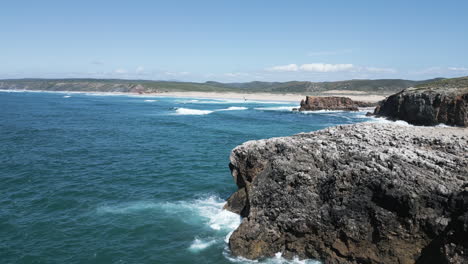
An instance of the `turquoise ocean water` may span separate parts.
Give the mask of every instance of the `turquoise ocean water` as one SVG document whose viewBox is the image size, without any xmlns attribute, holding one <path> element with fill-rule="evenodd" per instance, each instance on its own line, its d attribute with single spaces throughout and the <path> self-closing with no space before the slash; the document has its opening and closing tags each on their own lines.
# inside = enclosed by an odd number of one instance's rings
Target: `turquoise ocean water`
<svg viewBox="0 0 468 264">
<path fill-rule="evenodd" d="M 222 210 L 225 199 L 237 189 L 228 170 L 229 155 L 232 148 L 246 141 L 312 131 L 335 125 L 369 121 L 364 112 L 349 113 L 341 112 L 318 112 L 303 114 L 290 111 L 296 104 L 277 102 L 152 97 L 30 92 L 0 92 L 0 263 L 242 263 L 248 261 L 230 256 L 226 242 L 228 236 L 240 223 L 239 216 Z M 279 257 L 260 261 L 281 264 L 287 261 Z"/>
</svg>

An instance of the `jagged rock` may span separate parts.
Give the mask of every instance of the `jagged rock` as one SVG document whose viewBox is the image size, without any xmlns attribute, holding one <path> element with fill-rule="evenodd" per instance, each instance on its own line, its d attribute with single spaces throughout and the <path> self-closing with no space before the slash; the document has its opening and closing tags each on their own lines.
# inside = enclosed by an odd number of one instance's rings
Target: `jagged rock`
<svg viewBox="0 0 468 264">
<path fill-rule="evenodd" d="M 436 125 L 442 123 L 449 125 L 461 126 L 468 127 L 468 76 L 462 78 L 458 78 L 443 80 L 418 86 L 414 88 L 408 88 L 400 92 L 389 97 L 378 105 L 374 111 L 374 115 L 387 117 L 391 119 L 400 119 L 416 125 Z"/>
<path fill-rule="evenodd" d="M 310 96 L 306 96 L 306 99 L 301 101 L 299 111 L 306 111 L 329 110 L 337 110 L 354 111 L 358 111 L 358 105 L 354 101 L 347 97 L 330 97 Z"/>
<path fill-rule="evenodd" d="M 311 133 L 298 134 L 294 136 L 247 142 L 235 148 L 230 157 L 232 174 L 240 192 L 232 196 L 228 204 L 236 204 L 234 211 L 241 212 L 244 217 L 240 226 L 233 233 L 229 240 L 229 246 L 232 254 L 252 259 L 270 257 L 279 252 L 286 257 L 312 258 L 322 260 L 325 264 L 355 263 L 468 263 L 467 231 L 468 227 L 467 189 L 468 179 L 468 130 L 459 128 L 420 127 L 402 126 L 395 124 L 359 124 L 334 127 Z"/>
<path fill-rule="evenodd" d="M 359 107 L 365 108 L 376 107 L 378 104 L 378 102 L 370 102 L 358 101 L 354 101 L 355 104 Z"/>
</svg>

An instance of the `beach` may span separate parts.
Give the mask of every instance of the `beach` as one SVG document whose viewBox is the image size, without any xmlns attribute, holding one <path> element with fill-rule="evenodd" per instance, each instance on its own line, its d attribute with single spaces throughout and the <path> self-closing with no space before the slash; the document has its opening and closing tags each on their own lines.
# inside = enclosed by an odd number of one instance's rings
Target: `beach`
<svg viewBox="0 0 468 264">
<path fill-rule="evenodd" d="M 154 94 L 151 95 L 160 96 L 181 97 L 202 98 L 239 99 L 254 100 L 277 101 L 290 101 L 299 102 L 309 94 L 284 94 L 262 93 L 241 93 L 209 92 L 167 92 Z M 350 93 L 344 93 L 322 94 L 316 96 L 343 96 L 348 97 L 356 101 L 377 102 L 386 98 L 382 95 L 375 95 L 362 92 L 363 93 L 351 93 L 354 91 L 350 91 Z"/>
</svg>

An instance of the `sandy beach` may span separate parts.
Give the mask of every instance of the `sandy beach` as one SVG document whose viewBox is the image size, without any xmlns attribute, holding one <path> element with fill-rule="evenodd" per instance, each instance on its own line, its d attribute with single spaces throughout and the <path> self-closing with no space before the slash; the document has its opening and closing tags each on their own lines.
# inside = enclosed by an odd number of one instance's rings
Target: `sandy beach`
<svg viewBox="0 0 468 264">
<path fill-rule="evenodd" d="M 299 102 L 306 97 L 306 94 L 285 94 L 263 93 L 246 93 L 224 92 L 197 92 L 193 91 L 181 92 L 147 93 L 141 94 L 135 93 L 113 92 L 82 91 L 58 91 L 36 90 L 0 90 L 6 92 L 51 92 L 76 94 L 83 93 L 109 95 L 120 95 L 143 96 L 166 97 L 204 98 L 219 99 L 259 100 L 268 101 L 278 101 Z M 358 91 L 348 91 L 336 90 L 322 93 L 314 96 L 341 96 L 348 97 L 356 101 L 377 102 L 386 98 L 382 95 L 376 95 Z"/>
<path fill-rule="evenodd" d="M 296 94 L 283 94 L 261 93 L 229 93 L 221 92 L 223 93 L 211 92 L 164 92 L 166 93 L 148 94 L 143 94 L 146 95 L 162 96 L 181 97 L 208 98 L 223 99 L 239 99 L 254 100 L 277 101 L 288 101 L 299 102 L 304 99 L 306 95 Z M 385 99 L 385 96 L 377 95 L 373 95 L 365 93 L 353 94 L 337 94 L 329 94 L 317 95 L 320 96 L 343 96 L 348 97 L 355 101 L 376 102 Z"/>
</svg>

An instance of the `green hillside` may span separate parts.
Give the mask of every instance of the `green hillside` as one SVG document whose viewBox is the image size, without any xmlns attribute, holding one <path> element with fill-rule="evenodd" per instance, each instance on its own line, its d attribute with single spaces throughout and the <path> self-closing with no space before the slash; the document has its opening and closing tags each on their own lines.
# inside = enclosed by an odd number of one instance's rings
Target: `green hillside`
<svg viewBox="0 0 468 264">
<path fill-rule="evenodd" d="M 158 93 L 179 91 L 222 92 L 232 92 L 255 93 L 261 92 L 276 93 L 287 93 L 310 94 L 334 90 L 362 91 L 374 94 L 391 94 L 402 90 L 406 88 L 424 84 L 436 80 L 443 83 L 444 79 L 436 79 L 420 81 L 416 81 L 397 79 L 363 80 L 354 80 L 330 82 L 315 82 L 301 81 L 279 82 L 261 82 L 257 81 L 242 83 L 223 83 L 210 81 L 205 83 L 164 81 L 136 80 L 108 79 L 10 79 L 6 80 L 0 80 L 0 89 L 15 90 L 35 90 L 58 91 L 83 91 L 106 92 L 129 92 L 152 93 Z"/>
</svg>

